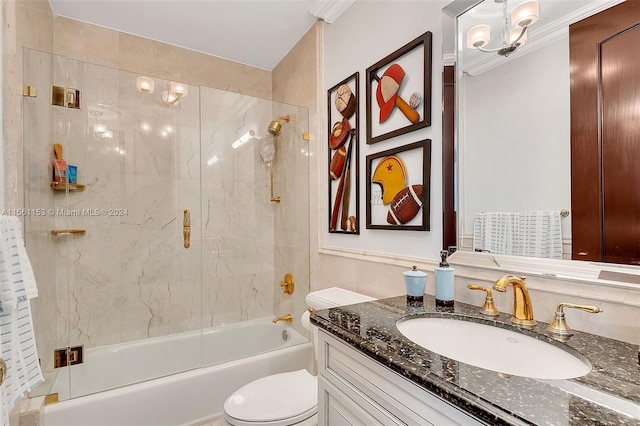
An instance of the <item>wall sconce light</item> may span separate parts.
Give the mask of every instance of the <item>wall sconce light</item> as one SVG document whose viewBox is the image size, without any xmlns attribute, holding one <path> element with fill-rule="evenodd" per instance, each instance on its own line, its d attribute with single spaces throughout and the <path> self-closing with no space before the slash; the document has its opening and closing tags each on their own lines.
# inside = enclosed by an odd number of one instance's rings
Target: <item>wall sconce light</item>
<svg viewBox="0 0 640 426">
<path fill-rule="evenodd" d="M 136 78 L 136 87 L 138 91 L 145 94 L 149 94 L 154 92 L 154 80 L 148 77 L 140 76 Z"/>
<path fill-rule="evenodd" d="M 162 98 L 163 102 L 172 106 L 176 105 L 181 97 L 186 97 L 188 94 L 188 85 L 181 83 L 172 81 L 169 85 L 169 90 L 165 90 L 162 94 Z"/>
<path fill-rule="evenodd" d="M 163 91 L 162 94 L 162 101 L 170 105 L 176 105 L 178 102 L 180 97 L 175 93 L 171 91 Z"/>
<path fill-rule="evenodd" d="M 494 0 L 498 3 L 502 3 L 503 16 L 502 20 L 504 24 L 502 31 L 502 46 L 497 48 L 486 48 L 490 41 L 490 26 L 486 24 L 477 25 L 471 28 L 467 32 L 467 47 L 471 49 L 477 49 L 483 52 L 497 52 L 498 54 L 506 57 L 518 48 L 524 45 L 527 40 L 527 29 L 537 21 L 539 17 L 539 5 L 538 0 L 531 0 L 520 4 L 513 9 L 510 16 L 507 11 L 507 0 Z"/>
<path fill-rule="evenodd" d="M 250 130 L 247 132 L 239 138 L 232 144 L 232 149 L 236 149 L 245 144 L 249 141 L 255 136 L 255 132 L 252 130 Z"/>
<path fill-rule="evenodd" d="M 180 97 L 186 97 L 188 94 L 188 85 L 184 84 L 185 83 L 173 82 L 173 80 L 170 84 L 170 91 L 174 93 Z"/>
</svg>

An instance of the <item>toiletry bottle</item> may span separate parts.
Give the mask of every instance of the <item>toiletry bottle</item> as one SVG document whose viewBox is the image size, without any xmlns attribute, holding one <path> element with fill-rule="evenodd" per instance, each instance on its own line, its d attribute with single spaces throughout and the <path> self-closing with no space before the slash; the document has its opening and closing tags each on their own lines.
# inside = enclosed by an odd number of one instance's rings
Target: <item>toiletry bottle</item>
<svg viewBox="0 0 640 426">
<path fill-rule="evenodd" d="M 447 261 L 448 251 L 444 250 L 440 252 L 441 260 L 439 267 L 434 268 L 435 270 L 435 290 L 436 306 L 443 306 L 450 307 L 454 305 L 454 268 L 450 267 Z"/>
<path fill-rule="evenodd" d="M 417 266 L 413 266 L 411 271 L 407 271 L 403 273 L 406 287 L 407 297 L 407 302 L 423 302 L 425 291 L 427 277 L 427 273 L 417 270 Z"/>
</svg>

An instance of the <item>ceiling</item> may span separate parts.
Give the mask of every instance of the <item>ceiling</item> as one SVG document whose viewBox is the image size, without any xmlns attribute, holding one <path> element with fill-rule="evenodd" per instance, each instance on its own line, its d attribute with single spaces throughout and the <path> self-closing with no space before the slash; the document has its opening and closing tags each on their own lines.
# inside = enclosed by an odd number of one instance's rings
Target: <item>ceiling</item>
<svg viewBox="0 0 640 426">
<path fill-rule="evenodd" d="M 271 71 L 319 18 L 331 23 L 356 0 L 182 0 L 49 0 L 54 14 L 183 47 Z"/>
</svg>

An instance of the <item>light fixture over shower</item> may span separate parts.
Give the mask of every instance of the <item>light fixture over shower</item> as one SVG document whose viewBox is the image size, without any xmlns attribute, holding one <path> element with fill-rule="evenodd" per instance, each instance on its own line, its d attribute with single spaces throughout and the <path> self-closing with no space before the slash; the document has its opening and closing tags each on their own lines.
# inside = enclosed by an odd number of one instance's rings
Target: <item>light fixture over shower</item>
<svg viewBox="0 0 640 426">
<path fill-rule="evenodd" d="M 154 80 L 148 77 L 143 76 L 139 76 L 136 80 L 136 87 L 139 92 L 146 94 L 150 94 L 154 92 Z"/>
<path fill-rule="evenodd" d="M 167 90 L 162 91 L 161 98 L 162 102 L 168 105 L 173 106 L 178 104 L 180 98 L 188 96 L 188 84 L 171 81 L 168 86 Z M 136 89 L 143 94 L 152 94 L 154 91 L 154 81 L 152 78 L 144 76 L 138 76 L 136 79 Z"/>
<path fill-rule="evenodd" d="M 502 56 L 507 57 L 518 48 L 526 44 L 528 28 L 538 20 L 539 16 L 539 5 L 538 0 L 532 0 L 526 1 L 514 7 L 510 15 L 507 9 L 508 0 L 494 0 L 494 2 L 502 4 L 502 25 L 501 32 L 502 46 L 495 48 L 487 48 L 490 41 L 491 26 L 487 24 L 480 24 L 470 28 L 467 32 L 467 47 L 471 49 L 476 49 L 486 53 L 495 52 Z"/>
</svg>

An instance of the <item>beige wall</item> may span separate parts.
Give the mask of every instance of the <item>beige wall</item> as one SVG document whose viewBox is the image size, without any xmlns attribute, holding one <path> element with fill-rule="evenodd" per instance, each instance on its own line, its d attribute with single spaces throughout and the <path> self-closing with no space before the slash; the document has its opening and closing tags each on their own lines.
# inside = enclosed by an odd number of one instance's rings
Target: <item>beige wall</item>
<svg viewBox="0 0 640 426">
<path fill-rule="evenodd" d="M 304 36 L 275 68 L 272 73 L 272 82 L 273 100 L 295 105 L 303 106 L 309 109 L 309 117 L 308 130 L 310 139 L 306 145 L 301 141 L 302 146 L 308 145 L 308 155 L 307 159 L 309 170 L 308 176 L 309 214 L 304 219 L 310 232 L 300 233 L 300 237 L 295 243 L 294 249 L 289 258 L 300 258 L 304 265 L 276 265 L 276 277 L 282 276 L 292 267 L 306 272 L 295 278 L 299 286 L 293 296 L 280 296 L 280 312 L 290 312 L 301 313 L 306 307 L 304 299 L 311 286 L 309 272 L 310 264 L 317 263 L 317 233 L 318 225 L 315 213 L 318 208 L 318 194 L 316 182 L 318 173 L 317 154 L 318 138 L 322 131 L 319 127 L 318 100 L 318 91 L 321 67 L 321 57 L 322 23 L 318 22 Z M 301 130 L 298 123 L 291 123 L 297 130 Z M 300 254 L 310 252 L 311 259 Z M 300 321 L 296 321 L 297 327 Z"/>
</svg>

